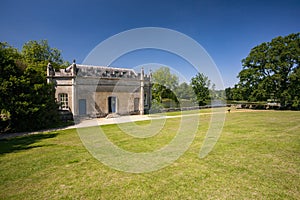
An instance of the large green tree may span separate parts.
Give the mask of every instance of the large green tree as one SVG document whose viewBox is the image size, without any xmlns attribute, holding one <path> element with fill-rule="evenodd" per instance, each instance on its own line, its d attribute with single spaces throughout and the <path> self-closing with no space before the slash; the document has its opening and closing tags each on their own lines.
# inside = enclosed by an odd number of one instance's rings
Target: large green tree
<svg viewBox="0 0 300 200">
<path fill-rule="evenodd" d="M 208 77 L 201 73 L 198 73 L 196 76 L 191 79 L 191 84 L 193 89 L 196 96 L 197 101 L 200 107 L 201 106 L 206 105 L 206 101 L 210 98 L 210 94 L 209 89 L 210 85 L 210 81 L 208 78 Z"/>
<path fill-rule="evenodd" d="M 243 69 L 238 76 L 239 80 L 238 87 L 242 95 L 245 100 L 258 101 L 266 100 L 272 98 L 280 100 L 281 104 L 284 105 L 295 100 L 295 98 L 299 98 L 299 86 L 299 74 L 300 48 L 300 44 L 299 33 L 295 34 L 291 34 L 285 37 L 276 37 L 270 42 L 265 42 L 253 48 L 248 56 L 242 60 Z"/>
<path fill-rule="evenodd" d="M 55 91 L 52 85 L 47 84 L 45 77 L 46 66 L 49 56 L 39 57 L 40 51 L 51 51 L 51 49 L 46 42 L 30 42 L 35 45 L 25 44 L 21 52 L 5 43 L 0 43 L 0 108 L 1 112 L 0 123 L 0 132 L 10 131 L 29 131 L 54 126 L 58 121 L 57 105 L 55 101 L 54 94 Z M 28 51 L 37 52 L 34 54 L 29 54 Z M 62 62 L 59 62 L 55 65 L 58 65 Z"/>
<path fill-rule="evenodd" d="M 55 69 L 68 67 L 70 63 L 66 62 L 64 63 L 61 55 L 61 51 L 56 48 L 53 48 L 49 45 L 47 40 L 36 41 L 32 40 L 24 44 L 21 51 L 21 54 L 25 63 L 29 66 L 34 68 L 34 69 L 38 71 L 44 76 L 46 75 L 46 67 L 49 61 L 52 65 Z"/>
</svg>

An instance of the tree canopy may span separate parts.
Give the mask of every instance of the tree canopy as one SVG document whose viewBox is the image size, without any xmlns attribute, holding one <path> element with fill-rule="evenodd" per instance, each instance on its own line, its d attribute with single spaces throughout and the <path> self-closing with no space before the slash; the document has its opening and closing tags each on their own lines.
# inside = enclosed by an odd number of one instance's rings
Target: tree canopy
<svg viewBox="0 0 300 200">
<path fill-rule="evenodd" d="M 193 89 L 196 96 L 197 101 L 200 107 L 201 106 L 206 105 L 206 101 L 210 98 L 209 94 L 210 95 L 209 89 L 210 85 L 210 81 L 208 78 L 208 77 L 201 73 L 198 73 L 196 76 L 191 79 L 191 85 Z"/>
<path fill-rule="evenodd" d="M 158 102 L 162 103 L 162 99 L 165 98 L 171 99 L 175 101 L 176 102 L 178 102 L 177 95 L 176 97 L 175 91 L 179 83 L 179 78 L 175 75 L 171 73 L 169 68 L 167 67 L 161 67 L 152 74 L 153 85 L 152 88 L 152 95 L 154 100 L 155 98 Z"/>
<path fill-rule="evenodd" d="M 47 41 L 43 41 L 39 42 L 35 41 L 30 41 L 24 45 L 22 51 L 20 52 L 6 43 L 1 42 L 0 45 L 0 107 L 1 114 L 0 121 L 0 132 L 25 131 L 35 130 L 52 126 L 58 122 L 58 116 L 57 105 L 54 96 L 55 90 L 52 85 L 47 84 L 45 77 L 46 65 L 49 60 L 54 61 L 55 65 L 62 65 L 62 59 L 59 51 L 49 46 Z"/>
<path fill-rule="evenodd" d="M 300 51 L 300 42 L 299 33 L 293 34 L 283 37 L 276 37 L 269 42 L 265 42 L 253 48 L 245 59 L 242 60 L 243 68 L 238 75 L 239 83 L 231 90 L 227 89 L 227 97 L 232 98 L 237 98 L 250 101 L 265 101 L 268 99 L 276 99 L 281 102 L 281 105 L 286 105 L 290 104 L 297 99 L 299 99 L 300 90 L 299 89 L 300 81 L 299 71 Z"/>
<path fill-rule="evenodd" d="M 177 93 L 178 98 L 182 99 L 191 100 L 195 97 L 195 94 L 191 85 L 190 85 L 185 82 L 182 83 L 178 86 L 176 90 L 176 95 Z"/>
<path fill-rule="evenodd" d="M 39 41 L 30 41 L 24 44 L 21 52 L 23 56 L 27 63 L 35 63 L 44 62 L 46 61 L 54 63 L 60 65 L 63 63 L 63 59 L 62 59 L 60 50 L 53 48 L 50 47 L 47 40 L 43 40 Z"/>
</svg>

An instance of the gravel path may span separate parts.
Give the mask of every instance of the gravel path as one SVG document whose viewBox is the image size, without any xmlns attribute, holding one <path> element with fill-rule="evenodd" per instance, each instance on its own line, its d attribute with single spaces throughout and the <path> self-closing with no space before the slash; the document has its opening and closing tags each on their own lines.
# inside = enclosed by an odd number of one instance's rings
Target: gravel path
<svg viewBox="0 0 300 200">
<path fill-rule="evenodd" d="M 51 129 L 47 129 L 33 132 L 10 133 L 6 134 L 0 134 L 0 139 L 12 138 L 20 136 L 29 135 L 47 132 L 54 131 L 70 129 L 76 128 L 80 128 L 105 125 L 111 124 L 124 123 L 138 121 L 151 120 L 152 118 L 147 115 L 133 115 L 131 116 L 121 116 L 113 118 L 102 118 L 84 119 L 74 125 L 72 125 L 67 127 Z"/>
<path fill-rule="evenodd" d="M 47 129 L 34 132 L 11 133 L 7 134 L 0 134 L 0 140 L 2 139 L 11 138 L 15 137 L 20 136 L 35 134 L 47 132 L 52 131 L 65 130 L 67 129 L 80 128 L 105 125 L 112 124 L 114 124 L 125 123 L 137 121 L 142 121 L 155 119 L 176 118 L 181 117 L 181 115 L 170 116 L 166 116 L 162 114 L 161 115 L 157 114 L 158 115 L 141 115 L 121 116 L 113 118 L 103 118 L 85 119 L 74 125 L 62 128 L 51 129 Z M 240 110 L 232 110 L 231 112 L 249 112 L 268 111 L 266 110 L 256 110 L 242 109 Z M 188 114 L 183 116 L 203 115 L 207 115 L 212 113 L 197 113 L 195 114 Z"/>
</svg>

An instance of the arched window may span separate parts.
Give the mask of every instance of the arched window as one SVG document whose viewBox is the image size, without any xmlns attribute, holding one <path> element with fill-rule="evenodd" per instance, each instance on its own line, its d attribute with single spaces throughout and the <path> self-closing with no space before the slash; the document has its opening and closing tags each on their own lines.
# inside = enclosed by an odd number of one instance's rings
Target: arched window
<svg viewBox="0 0 300 200">
<path fill-rule="evenodd" d="M 59 99 L 60 107 L 58 107 L 62 110 L 67 110 L 69 109 L 68 102 L 68 94 L 66 93 L 60 93 L 58 96 L 58 101 Z"/>
</svg>

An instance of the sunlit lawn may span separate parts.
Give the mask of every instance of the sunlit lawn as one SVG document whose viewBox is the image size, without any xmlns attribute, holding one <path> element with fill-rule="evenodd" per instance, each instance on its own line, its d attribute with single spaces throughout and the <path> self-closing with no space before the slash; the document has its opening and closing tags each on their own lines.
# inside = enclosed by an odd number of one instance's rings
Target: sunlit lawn
<svg viewBox="0 0 300 200">
<path fill-rule="evenodd" d="M 0 199 L 299 199 L 300 192 L 300 112 L 284 111 L 261 111 L 256 112 L 235 112 L 227 113 L 225 125 L 221 137 L 212 152 L 203 159 L 198 159 L 199 152 L 209 125 L 210 115 L 201 116 L 199 130 L 190 148 L 175 162 L 169 166 L 160 170 L 148 173 L 135 174 L 118 171 L 104 165 L 94 158 L 84 147 L 75 129 L 59 131 L 14 138 L 0 141 Z M 164 147 L 174 136 L 181 118 L 167 119 L 164 127 L 158 135 L 145 139 L 138 139 L 125 134 L 115 125 L 109 125 L 103 126 L 108 138 L 121 148 L 135 152 L 151 151 Z M 141 126 L 146 126 L 150 122 L 134 122 Z M 87 132 L 94 128 L 86 128 Z"/>
</svg>

